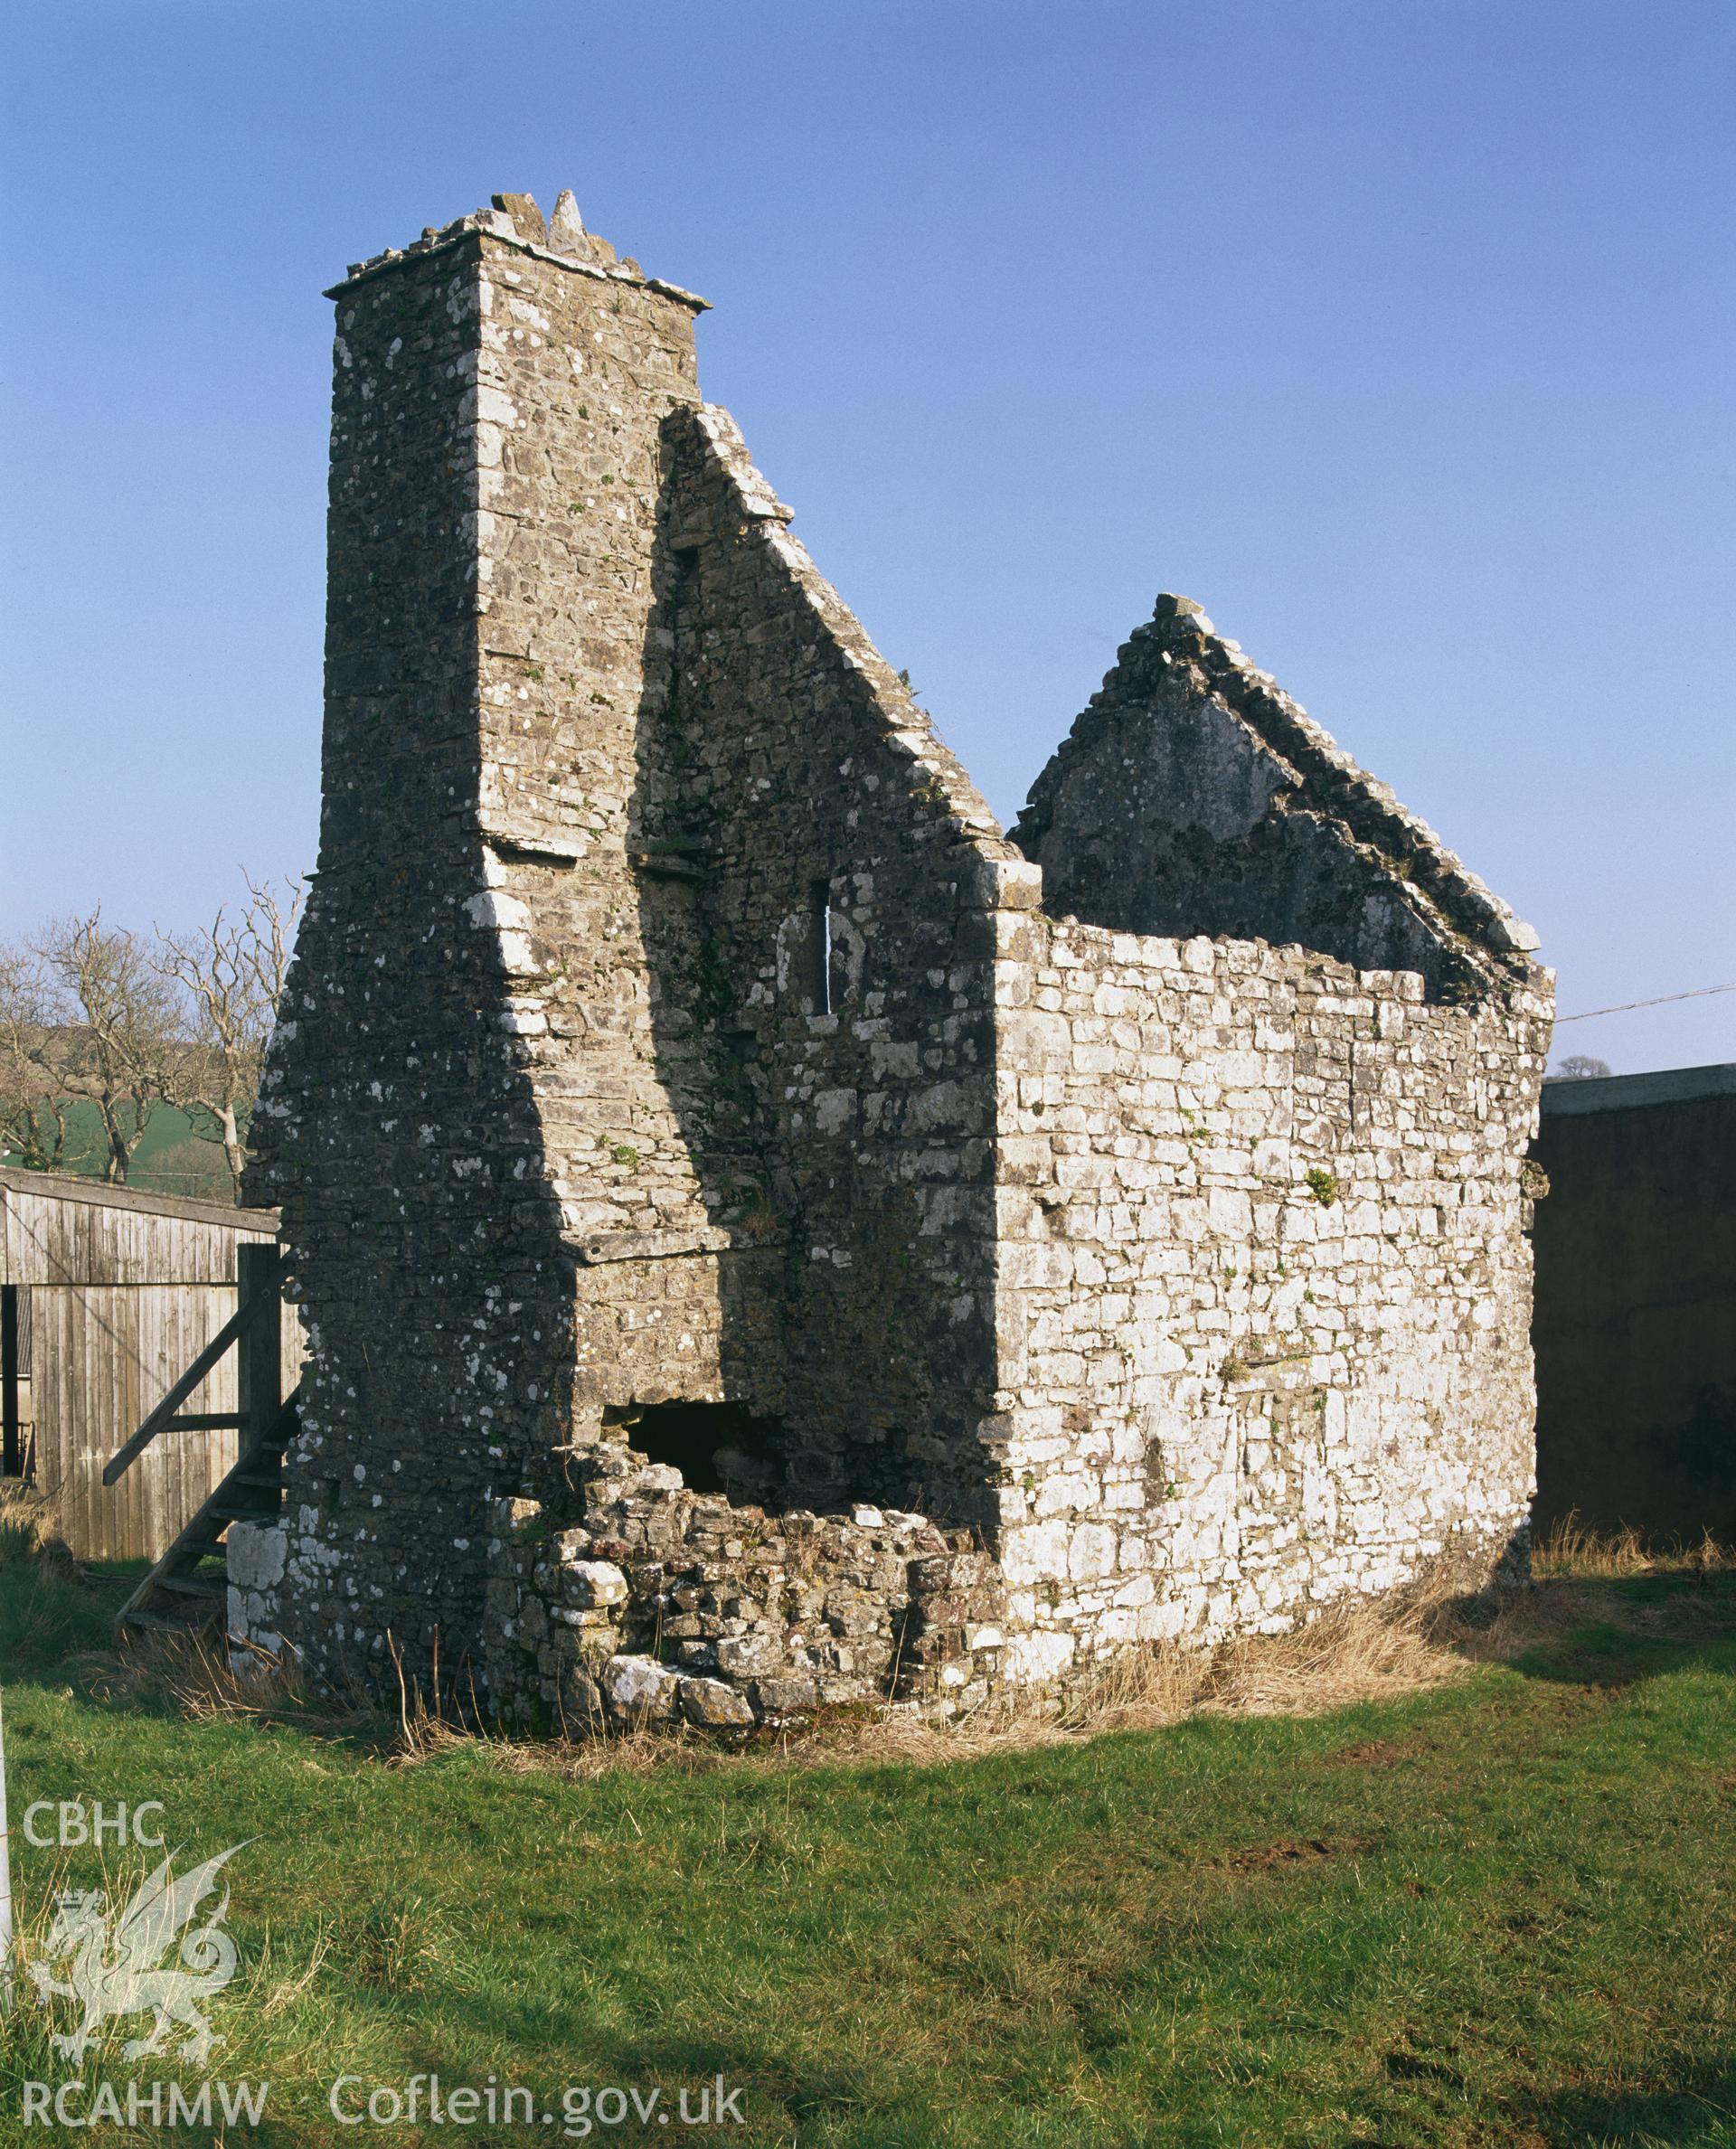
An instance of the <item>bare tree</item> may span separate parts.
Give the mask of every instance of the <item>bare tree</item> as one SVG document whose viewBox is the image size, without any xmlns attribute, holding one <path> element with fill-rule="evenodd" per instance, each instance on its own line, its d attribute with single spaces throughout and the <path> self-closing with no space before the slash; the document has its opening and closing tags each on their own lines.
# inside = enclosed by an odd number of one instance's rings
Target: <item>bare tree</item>
<svg viewBox="0 0 1736 2149">
<path fill-rule="evenodd" d="M 235 914 L 220 908 L 212 925 L 187 935 L 158 934 L 157 974 L 182 1003 L 184 1046 L 169 1063 L 165 1084 L 168 1100 L 187 1114 L 194 1137 L 221 1145 L 236 1200 L 240 1200 L 248 1130 L 287 969 L 303 891 L 298 880 L 278 889 L 269 882 L 255 883 L 244 873 L 249 900 Z"/>
<path fill-rule="evenodd" d="M 173 994 L 140 938 L 127 930 L 104 927 L 99 905 L 88 915 L 52 922 L 28 949 L 44 986 L 45 1032 L 37 1048 L 38 1063 L 55 1083 L 59 1098 L 90 1100 L 97 1108 L 104 1145 L 104 1177 L 112 1183 L 126 1183 L 132 1159 L 156 1106 L 165 1100 L 167 1070 L 177 1050 L 178 1013 Z"/>
<path fill-rule="evenodd" d="M 0 1126 L 8 1151 L 33 1166 L 53 1169 L 83 1160 L 71 1153 L 70 1108 L 82 1100 L 97 1107 L 105 1178 L 123 1183 L 155 1107 L 162 1100 L 164 1067 L 174 1048 L 174 1001 L 135 935 L 104 927 L 99 907 L 88 915 L 52 922 L 33 940 L 0 948 Z"/>
<path fill-rule="evenodd" d="M 74 1160 L 69 1155 L 68 1101 L 57 1065 L 55 1001 L 39 957 L 28 947 L 0 946 L 0 1155 L 13 1158 L 29 1169 L 61 1170 Z"/>
<path fill-rule="evenodd" d="M 1608 1078 L 1612 1071 L 1609 1064 L 1601 1060 L 1589 1055 L 1572 1053 L 1558 1061 L 1553 1071 L 1553 1079 L 1579 1079 Z"/>
</svg>

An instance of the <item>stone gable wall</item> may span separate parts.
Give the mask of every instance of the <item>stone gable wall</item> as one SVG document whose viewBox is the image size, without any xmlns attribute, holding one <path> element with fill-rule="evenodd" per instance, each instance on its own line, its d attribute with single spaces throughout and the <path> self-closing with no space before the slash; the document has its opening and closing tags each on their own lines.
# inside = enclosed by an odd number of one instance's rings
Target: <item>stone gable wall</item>
<svg viewBox="0 0 1736 2149">
<path fill-rule="evenodd" d="M 668 688 L 646 705 L 638 793 L 646 858 L 640 895 L 669 1082 L 715 1218 L 748 1249 L 722 1258 L 719 1390 L 788 1424 L 794 1498 L 835 1509 L 860 1497 L 980 1521 L 983 1492 L 975 1436 L 992 1390 L 992 1045 L 986 910 L 1011 846 L 910 696 L 786 526 L 789 514 L 755 471 L 728 415 L 710 409 L 676 413 L 666 427 Z"/>
<path fill-rule="evenodd" d="M 1302 945 L 1358 967 L 1417 971 L 1434 994 L 1475 993 L 1509 975 L 1524 976 L 1537 938 L 1383 785 L 1367 774 L 1190 600 L 1167 595 L 1118 654 L 1118 663 L 1036 782 L 1014 833 L 1025 853 L 1044 866 L 1046 909 L 1117 930 L 1185 936 L 1199 934 Z"/>
</svg>

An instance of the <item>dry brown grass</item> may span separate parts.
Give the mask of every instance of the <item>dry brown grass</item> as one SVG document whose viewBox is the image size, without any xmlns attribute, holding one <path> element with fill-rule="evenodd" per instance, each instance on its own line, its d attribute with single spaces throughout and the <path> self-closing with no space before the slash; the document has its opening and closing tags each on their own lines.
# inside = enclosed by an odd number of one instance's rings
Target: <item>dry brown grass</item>
<svg viewBox="0 0 1736 2149">
<path fill-rule="evenodd" d="M 207 1632 L 161 1638 L 153 1645 L 156 1673 L 184 1712 L 195 1719 L 268 1717 L 297 1711 L 308 1705 L 307 1689 L 296 1666 L 249 1643 L 237 1643 L 230 1636 Z"/>
<path fill-rule="evenodd" d="M 891 1761 L 933 1765 L 1014 1749 L 1081 1742 L 1109 1732 L 1161 1729 L 1196 1715 L 1311 1715 L 1429 1690 L 1467 1675 L 1475 1665 L 1508 1662 L 1603 1615 L 1608 1582 L 1659 1571 L 1711 1574 L 1736 1569 L 1736 1552 L 1712 1541 L 1665 1553 L 1645 1548 L 1632 1531 L 1599 1535 L 1569 1518 L 1534 1553 L 1535 1583 L 1467 1595 L 1442 1581 L 1376 1600 L 1345 1599 L 1291 1632 L 1231 1637 L 1208 1647 L 1165 1644 L 1124 1648 L 1061 1691 L 1003 1694 L 951 1718 L 910 1703 L 827 1711 L 807 1723 L 730 1739 L 685 1728 L 574 1726 L 567 1736 L 522 1739 L 482 1729 L 475 1695 L 424 1695 L 401 1676 L 395 1724 L 361 1698 L 311 1700 L 294 1669 L 261 1654 L 238 1669 L 226 1639 L 212 1636 L 164 1637 L 87 1664 L 101 1686 L 165 1693 L 191 1719 L 317 1717 L 327 1732 L 361 1737 L 405 1767 L 462 1746 L 514 1772 L 550 1771 L 577 1781 L 618 1773 Z M 0 1523 L 33 1531 L 55 1557 L 52 1512 L 10 1490 L 0 1494 Z M 1676 1596 L 1655 1616 L 1678 1628 L 1695 1606 Z"/>
<path fill-rule="evenodd" d="M 1533 1571 L 1540 1579 L 1619 1578 L 1675 1569 L 1712 1574 L 1736 1569 L 1736 1548 L 1721 1544 L 1708 1529 L 1697 1543 L 1678 1540 L 1661 1547 L 1646 1543 L 1631 1525 L 1611 1532 L 1599 1532 L 1582 1525 L 1576 1512 L 1570 1512 L 1533 1550 Z"/>
<path fill-rule="evenodd" d="M 888 1706 L 823 1715 L 811 1723 L 733 1743 L 684 1730 L 592 1728 L 590 1736 L 534 1741 L 484 1736 L 481 1745 L 498 1765 L 514 1772 L 549 1770 L 580 1781 L 616 1772 L 896 1761 L 934 1765 L 1007 1750 L 1082 1741 L 1113 1731 L 1161 1729 L 1196 1715 L 1314 1715 L 1436 1688 L 1561 1638 L 1605 1612 L 1599 1584 L 1656 1570 L 1709 1573 L 1736 1569 L 1736 1551 L 1712 1540 L 1668 1552 L 1645 1551 L 1631 1532 L 1601 1536 L 1574 1525 L 1554 1532 L 1534 1558 L 1538 1582 L 1468 1595 L 1443 1581 L 1378 1600 L 1348 1599 L 1328 1607 L 1307 1626 L 1278 1635 L 1233 1636 L 1209 1647 L 1156 1645 L 1122 1650 L 1062 1692 L 1001 1695 L 949 1720 L 923 1708 Z M 407 1764 L 477 1736 L 409 1701 L 398 1753 Z M 1654 1616 L 1675 1632 L 1694 1619 L 1694 1602 L 1679 1598 Z M 1630 1616 L 1642 1628 L 1650 1616 L 1640 1609 Z"/>
<path fill-rule="evenodd" d="M 1280 1635 L 1235 1637 L 1206 1649 L 1166 1644 L 1120 1651 L 1062 1693 L 1028 1692 L 1000 1696 L 951 1718 L 909 1704 L 825 1713 L 810 1723 L 731 1741 L 684 1729 L 595 1727 L 582 1738 L 533 1740 L 476 1732 L 405 1696 L 395 1756 L 404 1766 L 469 1744 L 511 1772 L 552 1771 L 572 1781 L 659 1770 L 897 1762 L 931 1764 L 969 1759 L 995 1752 L 1082 1742 L 1108 1732 L 1165 1728 L 1194 1714 L 1306 1715 L 1424 1690 L 1466 1674 L 1470 1664 L 1452 1632 L 1451 1598 L 1439 1592 L 1331 1607 L 1306 1628 Z"/>
<path fill-rule="evenodd" d="M 861 1732 L 868 1752 L 892 1752 L 905 1758 L 945 1760 L 1005 1748 L 1085 1740 L 1112 1731 L 1161 1729 L 1195 1715 L 1314 1715 L 1367 1701 L 1387 1700 L 1441 1684 L 1464 1673 L 1467 1665 L 1444 1633 L 1453 1598 L 1433 1591 L 1332 1605 L 1306 1626 L 1275 1635 L 1233 1636 L 1209 1647 L 1159 1644 L 1120 1650 L 1057 1697 L 1040 1693 L 999 1697 L 950 1721 L 915 1712 L 890 1713 Z"/>
<path fill-rule="evenodd" d="M 1736 1573 L 1736 1548 L 1722 1543 L 1707 1532 L 1698 1542 L 1647 1547 L 1631 1528 L 1601 1532 L 1587 1529 L 1571 1514 L 1533 1550 L 1533 1584 L 1487 1600 L 1492 1617 L 1456 1621 L 1451 1644 L 1468 1662 L 1505 1663 L 1538 1647 L 1561 1644 L 1578 1628 L 1612 1619 L 1635 1634 L 1684 1641 L 1729 1631 L 1728 1599 L 1681 1586 L 1654 1603 L 1617 1598 L 1608 1585 L 1653 1576 L 1675 1576 L 1682 1581 Z"/>
<path fill-rule="evenodd" d="M 33 1484 L 14 1479 L 0 1480 L 0 1531 L 11 1541 L 15 1557 L 71 1568 L 74 1562 L 61 1535 L 57 1504 Z"/>
<path fill-rule="evenodd" d="M 166 1700 L 191 1720 L 318 1719 L 322 1727 L 335 1733 L 356 1728 L 373 1713 L 312 1698 L 296 1667 L 264 1651 L 211 1629 L 129 1637 L 115 1647 L 72 1660 L 92 1694 L 113 1705 L 151 1699 Z"/>
</svg>

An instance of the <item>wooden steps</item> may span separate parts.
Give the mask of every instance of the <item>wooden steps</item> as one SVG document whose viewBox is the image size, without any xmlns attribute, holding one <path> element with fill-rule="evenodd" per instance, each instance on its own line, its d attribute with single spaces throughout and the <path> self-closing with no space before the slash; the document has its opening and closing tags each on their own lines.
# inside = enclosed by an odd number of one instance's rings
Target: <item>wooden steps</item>
<svg viewBox="0 0 1736 2149">
<path fill-rule="evenodd" d="M 224 1625 L 228 1607 L 224 1536 L 232 1522 L 274 1523 L 283 1509 L 283 1456 L 297 1428 L 299 1389 L 282 1398 L 280 1331 L 283 1262 L 277 1246 L 243 1246 L 237 1252 L 237 1310 L 107 1465 L 103 1483 L 113 1484 L 164 1432 L 234 1427 L 239 1434 L 237 1459 L 139 1584 L 117 1617 L 118 1634 L 195 1633 Z M 183 1407 L 231 1350 L 236 1353 L 237 1409 L 232 1413 L 188 1413 Z"/>
<path fill-rule="evenodd" d="M 269 1525 L 282 1514 L 283 1455 L 297 1428 L 299 1389 L 285 1400 L 265 1434 L 244 1446 L 239 1459 L 139 1584 L 117 1617 L 120 1634 L 191 1633 L 223 1624 L 227 1608 L 227 1583 L 222 1566 L 204 1567 L 202 1562 L 224 1560 L 223 1537 L 231 1522 L 241 1521 Z"/>
</svg>

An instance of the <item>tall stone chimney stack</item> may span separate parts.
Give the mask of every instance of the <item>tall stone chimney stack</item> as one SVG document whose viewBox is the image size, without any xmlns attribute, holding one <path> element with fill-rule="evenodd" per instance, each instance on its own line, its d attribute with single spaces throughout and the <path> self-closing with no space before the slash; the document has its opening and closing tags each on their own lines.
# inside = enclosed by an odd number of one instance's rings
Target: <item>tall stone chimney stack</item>
<svg viewBox="0 0 1736 2149">
<path fill-rule="evenodd" d="M 392 1601 L 395 1643 L 426 1661 L 440 1629 L 450 1654 L 476 1627 L 485 1579 L 475 1517 L 563 1433 L 573 1354 L 561 1230 L 647 1221 L 646 1188 L 617 1160 L 646 1143 L 638 1101 L 653 1091 L 639 919 L 628 860 L 637 724 L 646 693 L 660 514 L 659 425 L 675 406 L 698 401 L 693 322 L 705 302 L 618 259 L 562 193 L 550 221 L 521 193 L 351 269 L 336 300 L 322 813 L 318 868 L 262 1100 L 253 1198 L 279 1202 L 311 1343 L 289 1513 L 302 1475 L 307 1531 L 290 1534 L 284 1607 L 300 1632 L 333 1635 L 332 1659 L 380 1657 Z M 691 1174 L 672 1143 L 662 1214 L 692 1201 Z M 583 1064 L 543 1079 L 536 1060 L 575 1054 Z M 337 1620 L 311 1601 L 337 1589 L 353 1604 Z M 425 1427 L 420 1450 L 379 1429 Z"/>
<path fill-rule="evenodd" d="M 356 267 L 330 295 L 337 304 L 329 535 L 327 697 L 322 873 L 365 868 L 382 814 L 398 828 L 410 798 L 421 797 L 457 834 L 492 835 L 566 858 L 599 834 L 598 802 L 578 769 L 630 727 L 651 607 L 650 566 L 658 511 L 658 423 L 675 403 L 698 401 L 692 322 L 704 302 L 644 275 L 584 231 L 571 194 L 562 193 L 550 226 L 528 195 L 497 195 L 494 207 Z"/>
</svg>

